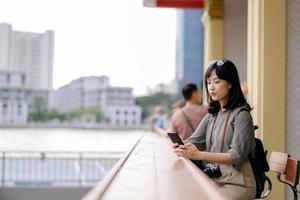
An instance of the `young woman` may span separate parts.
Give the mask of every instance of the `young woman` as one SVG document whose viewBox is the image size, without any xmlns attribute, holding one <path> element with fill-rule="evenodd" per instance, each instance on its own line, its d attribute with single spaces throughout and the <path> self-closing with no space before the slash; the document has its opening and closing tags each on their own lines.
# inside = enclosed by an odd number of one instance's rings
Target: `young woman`
<svg viewBox="0 0 300 200">
<path fill-rule="evenodd" d="M 255 146 L 253 121 L 250 112 L 250 107 L 245 98 L 242 92 L 239 79 L 238 72 L 234 64 L 228 60 L 218 60 L 210 62 L 205 75 L 205 82 L 208 101 L 209 106 L 208 113 L 199 125 L 191 137 L 185 141 L 185 145 L 180 145 L 178 149 L 174 144 L 174 151 L 178 156 L 182 156 L 194 160 L 200 160 L 207 161 L 210 166 L 205 171 L 216 183 L 220 185 L 220 190 L 232 199 L 248 200 L 255 198 L 256 188 L 255 179 L 252 170 L 251 165 L 248 160 L 248 155 L 253 151 Z"/>
</svg>

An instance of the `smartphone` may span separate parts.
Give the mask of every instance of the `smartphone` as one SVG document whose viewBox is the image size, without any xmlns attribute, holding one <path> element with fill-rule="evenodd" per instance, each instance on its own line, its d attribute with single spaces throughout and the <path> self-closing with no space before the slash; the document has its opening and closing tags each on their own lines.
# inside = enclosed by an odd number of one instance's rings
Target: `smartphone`
<svg viewBox="0 0 300 200">
<path fill-rule="evenodd" d="M 183 141 L 181 139 L 177 133 L 175 132 L 169 132 L 167 133 L 169 137 L 173 143 L 178 143 L 180 145 L 184 145 Z"/>
</svg>

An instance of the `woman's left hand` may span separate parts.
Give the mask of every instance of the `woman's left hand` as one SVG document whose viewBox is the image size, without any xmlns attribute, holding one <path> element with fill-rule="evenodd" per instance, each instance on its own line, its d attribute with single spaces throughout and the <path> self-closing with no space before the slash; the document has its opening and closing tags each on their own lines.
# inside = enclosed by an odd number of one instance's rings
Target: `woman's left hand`
<svg viewBox="0 0 300 200">
<path fill-rule="evenodd" d="M 200 153 L 201 153 L 194 144 L 190 143 L 188 143 L 184 145 L 180 145 L 178 148 L 174 149 L 174 151 L 176 154 L 176 155 L 188 158 L 194 160 L 200 160 Z"/>
</svg>

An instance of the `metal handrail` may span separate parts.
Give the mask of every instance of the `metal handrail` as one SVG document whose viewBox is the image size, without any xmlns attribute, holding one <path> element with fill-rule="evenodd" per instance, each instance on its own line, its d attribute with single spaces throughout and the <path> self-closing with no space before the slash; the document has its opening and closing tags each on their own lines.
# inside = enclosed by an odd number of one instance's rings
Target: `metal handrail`
<svg viewBox="0 0 300 200">
<path fill-rule="evenodd" d="M 46 187 L 59 186 L 76 187 L 93 186 L 102 179 L 105 175 L 115 164 L 120 158 L 123 153 L 119 152 L 95 152 L 91 151 L 85 152 L 74 152 L 70 151 L 54 152 L 48 151 L 44 152 L 30 151 L 5 151 L 0 153 L 1 173 L 0 171 L 1 187 Z"/>
</svg>

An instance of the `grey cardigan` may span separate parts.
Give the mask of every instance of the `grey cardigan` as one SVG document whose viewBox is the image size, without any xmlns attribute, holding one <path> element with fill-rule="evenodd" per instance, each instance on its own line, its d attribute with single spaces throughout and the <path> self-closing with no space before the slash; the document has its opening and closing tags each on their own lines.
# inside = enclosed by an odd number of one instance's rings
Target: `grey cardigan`
<svg viewBox="0 0 300 200">
<path fill-rule="evenodd" d="M 250 112 L 244 107 L 238 107 L 230 111 L 231 112 L 228 121 L 225 133 L 223 152 L 227 152 L 231 154 L 234 162 L 234 169 L 235 167 L 238 171 L 242 165 L 248 158 L 249 153 L 253 151 L 255 146 L 254 134 L 254 130 L 252 118 Z M 203 119 L 191 137 L 184 141 L 186 143 L 190 142 L 196 145 L 199 150 L 204 150 L 210 152 L 220 152 L 221 146 L 222 135 L 224 131 L 224 124 L 228 115 L 229 110 L 222 111 L 220 110 L 217 115 L 207 114 Z"/>
</svg>

